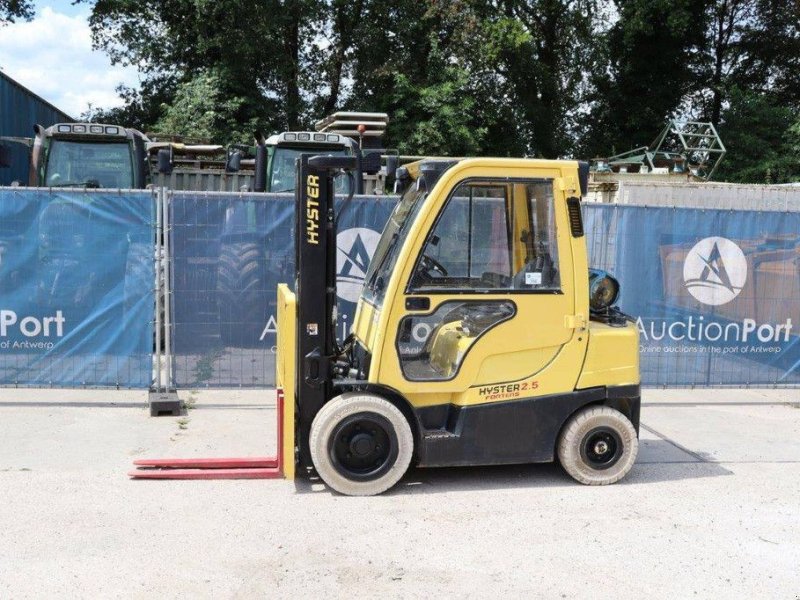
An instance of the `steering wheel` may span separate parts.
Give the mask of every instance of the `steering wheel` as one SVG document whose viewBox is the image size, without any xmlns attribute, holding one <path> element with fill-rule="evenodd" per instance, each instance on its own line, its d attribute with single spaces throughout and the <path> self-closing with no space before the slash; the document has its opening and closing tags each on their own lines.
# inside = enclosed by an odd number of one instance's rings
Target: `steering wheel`
<svg viewBox="0 0 800 600">
<path fill-rule="evenodd" d="M 426 276 L 431 276 L 428 274 L 432 271 L 438 272 L 441 276 L 446 277 L 448 273 L 445 267 L 440 263 L 438 261 L 427 255 L 423 254 L 420 261 L 420 266 L 425 272 Z"/>
</svg>

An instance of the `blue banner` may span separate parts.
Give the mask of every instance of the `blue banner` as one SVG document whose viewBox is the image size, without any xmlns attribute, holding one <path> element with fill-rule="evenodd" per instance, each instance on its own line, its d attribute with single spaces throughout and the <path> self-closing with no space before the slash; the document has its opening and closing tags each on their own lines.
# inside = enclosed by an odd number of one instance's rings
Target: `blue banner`
<svg viewBox="0 0 800 600">
<path fill-rule="evenodd" d="M 646 385 L 683 386 L 746 385 L 800 385 L 800 212 L 765 212 L 586 204 L 584 210 L 591 266 L 611 271 L 621 282 L 620 308 L 636 318 L 640 333 L 641 378 Z"/>
<path fill-rule="evenodd" d="M 0 385 L 149 387 L 152 379 L 152 354 L 155 275 L 154 270 L 154 200 L 151 192 L 117 192 L 22 189 L 0 189 Z"/>
<path fill-rule="evenodd" d="M 644 385 L 799 385 L 800 376 L 800 213 L 688 209 L 589 204 L 584 206 L 590 266 L 611 271 L 621 282 L 620 308 L 635 317 L 641 336 L 642 377 Z M 21 189 L 0 189 L 0 385 L 148 387 L 152 380 L 155 230 L 152 193 Z M 274 386 L 275 292 L 277 284 L 294 278 L 294 200 L 292 195 L 177 193 L 171 199 L 173 363 L 177 386 L 264 387 Z M 367 267 L 384 224 L 397 200 L 393 197 L 356 197 L 340 217 L 337 251 L 340 337 L 346 337 Z"/>
</svg>

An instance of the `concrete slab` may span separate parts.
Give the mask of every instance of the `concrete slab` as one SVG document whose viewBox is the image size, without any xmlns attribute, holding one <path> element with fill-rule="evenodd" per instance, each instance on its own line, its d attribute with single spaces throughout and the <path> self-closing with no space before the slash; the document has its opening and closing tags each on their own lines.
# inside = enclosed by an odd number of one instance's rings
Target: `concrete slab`
<svg viewBox="0 0 800 600">
<path fill-rule="evenodd" d="M 182 417 L 149 417 L 146 392 L 95 390 L 0 390 L 0 470 L 27 468 L 57 471 L 111 471 L 126 472 L 135 458 L 156 457 L 240 456 L 260 456 L 276 453 L 275 391 L 215 390 L 181 392 L 180 397 L 190 407 Z M 13 427 L 1 425 L 14 423 Z"/>
<path fill-rule="evenodd" d="M 642 408 L 642 422 L 649 433 L 689 450 L 704 460 L 722 462 L 800 462 L 800 391 L 796 390 L 693 390 L 645 391 L 645 401 Z"/>
<path fill-rule="evenodd" d="M 115 392 L 0 390 L 0 597 L 244 598 L 365 595 L 408 598 L 450 597 L 643 598 L 795 597 L 800 589 L 800 461 L 793 460 L 800 410 L 782 403 L 783 393 L 743 393 L 727 390 L 680 391 L 680 400 L 646 390 L 640 459 L 625 482 L 602 489 L 576 485 L 555 465 L 412 470 L 390 494 L 372 498 L 346 498 L 330 493 L 321 483 L 276 481 L 134 482 L 124 476 L 135 456 L 200 456 L 270 452 L 274 443 L 274 400 L 259 392 L 200 392 L 181 429 L 180 418 L 148 418 L 144 394 Z"/>
</svg>

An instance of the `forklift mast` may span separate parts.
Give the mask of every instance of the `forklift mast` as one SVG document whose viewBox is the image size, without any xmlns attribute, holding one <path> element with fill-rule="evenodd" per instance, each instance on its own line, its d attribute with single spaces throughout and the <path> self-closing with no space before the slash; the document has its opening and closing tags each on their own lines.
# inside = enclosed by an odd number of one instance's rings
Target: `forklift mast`
<svg viewBox="0 0 800 600">
<path fill-rule="evenodd" d="M 335 314 L 336 308 L 336 227 L 334 188 L 334 176 L 339 170 L 351 171 L 357 169 L 357 156 L 332 156 L 304 154 L 297 160 L 296 213 L 296 249 L 297 343 L 296 363 L 298 367 L 296 388 L 297 406 L 297 442 L 299 449 L 299 464 L 303 467 L 311 466 L 308 442 L 311 424 L 318 411 L 331 396 L 331 377 L 334 357 L 337 349 Z"/>
</svg>

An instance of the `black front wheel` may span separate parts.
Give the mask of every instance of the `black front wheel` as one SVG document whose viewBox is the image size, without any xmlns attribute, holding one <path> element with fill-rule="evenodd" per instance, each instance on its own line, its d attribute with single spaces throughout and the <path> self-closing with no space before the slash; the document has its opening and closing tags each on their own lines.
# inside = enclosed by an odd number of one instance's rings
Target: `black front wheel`
<svg viewBox="0 0 800 600">
<path fill-rule="evenodd" d="M 313 464 L 319 475 L 328 486 L 344 495 L 373 495 L 382 493 L 397 483 L 407 470 L 413 454 L 413 436 L 408 422 L 399 409 L 381 397 L 360 393 L 346 393 L 333 399 L 323 406 L 313 421 L 310 434 L 310 448 Z"/>
</svg>

